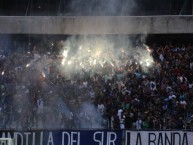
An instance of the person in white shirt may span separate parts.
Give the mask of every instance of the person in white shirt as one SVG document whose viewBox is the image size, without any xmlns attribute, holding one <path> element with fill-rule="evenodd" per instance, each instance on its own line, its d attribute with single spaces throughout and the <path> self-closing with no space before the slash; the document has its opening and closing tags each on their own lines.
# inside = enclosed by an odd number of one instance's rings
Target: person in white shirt
<svg viewBox="0 0 193 145">
<path fill-rule="evenodd" d="M 37 100 L 37 104 L 38 110 L 37 109 L 38 113 L 39 114 L 43 114 L 44 103 L 43 98 L 42 100 L 41 98 Z"/>
<path fill-rule="evenodd" d="M 88 84 L 87 80 L 86 82 L 85 80 L 83 83 L 84 88 L 87 88 Z"/>
<path fill-rule="evenodd" d="M 45 118 L 44 111 L 44 102 L 42 98 L 39 98 L 37 101 L 37 117 L 36 126 L 38 127 L 40 125 L 43 127 L 45 124 L 45 120 L 44 116 Z"/>
<path fill-rule="evenodd" d="M 125 129 L 125 115 L 122 113 L 120 121 L 120 129 Z"/>
<path fill-rule="evenodd" d="M 159 58 L 161 61 L 162 63 L 164 61 L 164 57 L 163 54 L 160 54 Z"/>
<path fill-rule="evenodd" d="M 98 106 L 98 112 L 103 115 L 104 113 L 105 108 L 103 104 L 101 103 L 99 103 Z"/>
<path fill-rule="evenodd" d="M 143 122 L 139 117 L 136 122 L 136 129 L 138 130 L 142 129 L 142 124 Z"/>
<path fill-rule="evenodd" d="M 117 113 L 117 115 L 119 118 L 120 121 L 121 119 L 121 117 L 123 110 L 124 109 L 120 108 Z"/>
</svg>

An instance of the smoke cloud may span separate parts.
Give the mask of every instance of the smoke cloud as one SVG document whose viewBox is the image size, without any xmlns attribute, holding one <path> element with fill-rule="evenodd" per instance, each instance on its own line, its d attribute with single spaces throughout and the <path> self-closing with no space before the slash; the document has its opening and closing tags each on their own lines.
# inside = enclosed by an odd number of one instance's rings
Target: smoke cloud
<svg viewBox="0 0 193 145">
<path fill-rule="evenodd" d="M 133 12 L 137 10 L 137 4 L 135 0 L 98 0 L 77 0 L 75 1 L 70 1 L 68 5 L 69 9 L 69 15 L 88 15 L 101 16 L 99 15 L 108 16 L 114 16 L 129 15 L 133 13 Z"/>
<path fill-rule="evenodd" d="M 108 67 L 110 69 L 107 71 L 112 71 L 116 70 L 125 69 L 125 66 L 135 61 L 136 63 L 140 63 L 141 67 L 143 68 L 151 66 L 153 62 L 151 55 L 151 51 L 148 46 L 140 44 L 135 46 L 131 43 L 129 38 L 125 36 L 119 36 L 118 38 L 116 37 L 111 38 L 101 37 L 90 38 L 76 39 L 73 37 L 62 43 L 63 48 L 61 52 L 62 58 L 60 68 L 61 71 L 68 79 L 77 77 L 82 78 L 86 74 L 93 75 L 97 74 L 101 74 L 106 75 L 104 70 Z"/>
<path fill-rule="evenodd" d="M 92 36 L 70 37 L 66 40 L 59 41 L 59 46 L 55 46 L 60 50 L 57 54 L 42 48 L 37 48 L 30 51 L 22 50 L 15 50 L 2 60 L 4 63 L 1 75 L 1 80 L 3 84 L 1 87 L 1 92 L 3 96 L 2 103 L 9 102 L 14 111 L 11 120 L 7 121 L 4 118 L 3 127 L 8 126 L 7 122 L 9 122 L 11 128 L 67 128 L 71 129 L 76 128 L 103 128 L 106 123 L 104 118 L 98 111 L 93 101 L 96 93 L 96 89 L 100 89 L 100 85 L 96 88 L 95 84 L 88 81 L 96 75 L 98 75 L 105 79 L 111 79 L 116 75 L 124 78 L 129 71 L 138 72 L 135 67 L 129 67 L 136 63 L 144 69 L 144 72 L 153 65 L 153 60 L 151 56 L 151 50 L 147 45 L 143 45 L 144 41 L 139 42 L 131 40 L 128 36 Z"/>
</svg>

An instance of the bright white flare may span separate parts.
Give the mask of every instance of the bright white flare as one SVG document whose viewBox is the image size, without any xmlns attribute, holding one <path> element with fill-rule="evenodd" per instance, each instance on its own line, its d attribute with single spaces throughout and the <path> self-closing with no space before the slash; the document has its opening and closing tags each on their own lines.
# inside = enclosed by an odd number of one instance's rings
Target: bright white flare
<svg viewBox="0 0 193 145">
<path fill-rule="evenodd" d="M 26 67 L 27 68 L 31 65 L 29 64 L 27 64 Z"/>
<path fill-rule="evenodd" d="M 68 50 L 69 49 L 65 48 L 62 53 L 62 60 L 61 64 L 64 65 L 68 56 Z"/>
<path fill-rule="evenodd" d="M 42 77 L 45 78 L 46 76 L 44 72 L 42 70 Z"/>
<path fill-rule="evenodd" d="M 133 56 L 136 64 L 141 66 L 143 70 L 147 70 L 147 68 L 151 67 L 153 63 L 153 60 L 150 54 L 150 50 L 148 46 L 144 44 L 144 47 L 142 46 L 136 49 L 133 49 L 124 44 L 122 45 L 124 46 L 119 46 L 115 47 L 114 43 L 111 42 L 105 39 L 91 39 L 80 41 L 76 41 L 72 39 L 62 43 L 63 50 L 61 52 L 62 60 L 61 58 L 60 64 L 61 64 L 60 68 L 61 72 L 70 77 L 74 74 L 79 75 L 82 77 L 81 75 L 86 72 L 87 73 L 95 74 L 96 73 L 107 73 L 101 69 L 106 68 L 110 68 L 110 66 L 113 72 L 115 70 L 113 69 L 123 68 L 120 70 L 126 70 L 122 67 L 127 67 L 127 64 L 130 59 L 128 57 L 132 56 Z M 131 62 L 132 61 L 132 57 L 131 58 Z"/>
<path fill-rule="evenodd" d="M 70 61 L 67 62 L 68 64 L 69 65 L 73 63 Z"/>
<path fill-rule="evenodd" d="M 147 67 L 151 66 L 150 65 L 150 62 L 146 62 Z"/>
<path fill-rule="evenodd" d="M 143 45 L 149 53 L 150 51 L 151 53 L 151 50 L 148 45 L 144 44 Z"/>
</svg>

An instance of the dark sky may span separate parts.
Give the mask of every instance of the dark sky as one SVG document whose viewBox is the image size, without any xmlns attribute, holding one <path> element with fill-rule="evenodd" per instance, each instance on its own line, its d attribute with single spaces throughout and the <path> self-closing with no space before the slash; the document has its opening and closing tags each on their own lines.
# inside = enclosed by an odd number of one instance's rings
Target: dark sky
<svg viewBox="0 0 193 145">
<path fill-rule="evenodd" d="M 177 15 L 181 14 L 192 15 L 192 0 L 0 0 L 0 15 L 114 15 L 142 15 Z"/>
</svg>

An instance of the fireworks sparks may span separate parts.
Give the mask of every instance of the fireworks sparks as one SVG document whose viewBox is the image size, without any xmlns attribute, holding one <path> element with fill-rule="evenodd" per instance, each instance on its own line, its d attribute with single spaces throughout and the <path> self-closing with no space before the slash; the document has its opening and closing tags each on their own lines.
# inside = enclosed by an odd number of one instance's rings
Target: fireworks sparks
<svg viewBox="0 0 193 145">
<path fill-rule="evenodd" d="M 150 51 L 151 53 L 151 49 L 149 48 L 150 47 L 144 44 L 143 45 L 149 53 Z"/>
<path fill-rule="evenodd" d="M 45 78 L 46 78 L 46 76 L 44 72 L 42 70 L 42 77 Z"/>
<path fill-rule="evenodd" d="M 30 67 L 31 64 L 30 63 L 26 65 L 26 68 Z"/>
<path fill-rule="evenodd" d="M 147 51 L 150 52 L 151 52 L 151 50 L 148 46 Z"/>
<path fill-rule="evenodd" d="M 61 64 L 64 65 L 66 60 L 64 59 L 63 58 Z"/>
<path fill-rule="evenodd" d="M 144 59 L 140 61 L 139 64 L 144 67 L 148 67 L 147 68 L 151 66 L 152 66 L 153 62 L 153 60 L 149 59 Z"/>
<path fill-rule="evenodd" d="M 93 65 L 96 65 L 97 61 L 96 63 L 96 59 L 94 59 Z"/>
<path fill-rule="evenodd" d="M 102 51 L 98 50 L 96 52 L 96 57 L 100 56 L 101 52 Z"/>
<path fill-rule="evenodd" d="M 62 53 L 62 60 L 61 64 L 64 65 L 68 56 L 68 49 L 66 48 L 65 47 Z"/>
<path fill-rule="evenodd" d="M 66 58 L 68 54 L 67 48 L 65 48 L 62 54 L 64 58 Z"/>
<path fill-rule="evenodd" d="M 72 64 L 72 61 L 68 61 L 67 64 L 70 65 Z"/>
<path fill-rule="evenodd" d="M 114 67 L 116 66 L 111 62 L 111 66 Z"/>
<path fill-rule="evenodd" d="M 151 65 L 150 62 L 146 62 L 146 66 L 149 67 Z"/>
<path fill-rule="evenodd" d="M 6 72 L 2 71 L 1 75 L 4 75 L 5 73 Z"/>
<path fill-rule="evenodd" d="M 60 47 L 64 49 L 55 57 L 50 57 L 46 54 L 40 57 L 38 54 L 34 53 L 34 59 L 30 61 L 24 62 L 21 67 L 28 72 L 32 71 L 37 73 L 35 76 L 36 79 L 44 84 L 44 83 L 48 83 L 54 85 L 55 81 L 52 77 L 52 70 L 50 74 L 49 69 L 50 66 L 55 65 L 58 70 L 57 74 L 59 74 L 66 80 L 83 78 L 89 76 L 101 75 L 101 76 L 105 75 L 112 76 L 123 73 L 123 74 L 130 73 L 129 68 L 133 73 L 136 70 L 141 70 L 144 72 L 148 72 L 152 67 L 152 60 L 150 55 L 150 50 L 148 46 L 145 47 L 141 46 L 138 50 L 134 50 L 130 51 L 128 47 L 119 47 L 119 45 L 117 50 L 114 45 L 108 44 L 103 46 L 99 41 L 98 45 L 92 44 L 94 45 L 84 44 L 69 44 L 65 47 Z M 5 73 L 3 70 L 6 70 L 6 74 L 9 74 L 9 71 L 4 67 L 1 73 L 3 79 Z M 54 63 L 48 63 L 48 60 L 52 62 Z M 47 53 L 52 55 L 52 53 L 47 52 Z M 32 58 L 33 54 L 29 57 Z"/>
<path fill-rule="evenodd" d="M 134 60 L 134 63 L 138 66 L 139 64 L 142 68 L 149 68 L 152 66 L 153 62 L 152 58 L 150 55 L 151 50 L 148 45 L 144 45 L 139 47 L 144 49 L 138 49 L 133 50 L 125 49 L 123 48 L 131 48 L 127 46 L 118 46 L 119 49 L 116 49 L 114 44 L 113 44 L 107 40 L 97 39 L 98 40 L 92 39 L 94 40 L 88 39 L 88 41 L 80 41 L 71 43 L 70 41 L 63 42 L 61 54 L 61 71 L 66 75 L 70 74 L 68 75 L 70 76 L 74 74 L 72 73 L 78 74 L 82 71 L 88 73 L 90 72 L 95 73 L 104 72 L 100 70 L 107 68 L 111 68 L 114 70 L 121 68 L 122 72 L 123 71 L 128 69 L 123 67 L 127 67 L 130 63 L 127 63 L 125 59 L 129 56 L 133 56 Z M 133 61 L 132 58 L 131 61 Z"/>
</svg>

